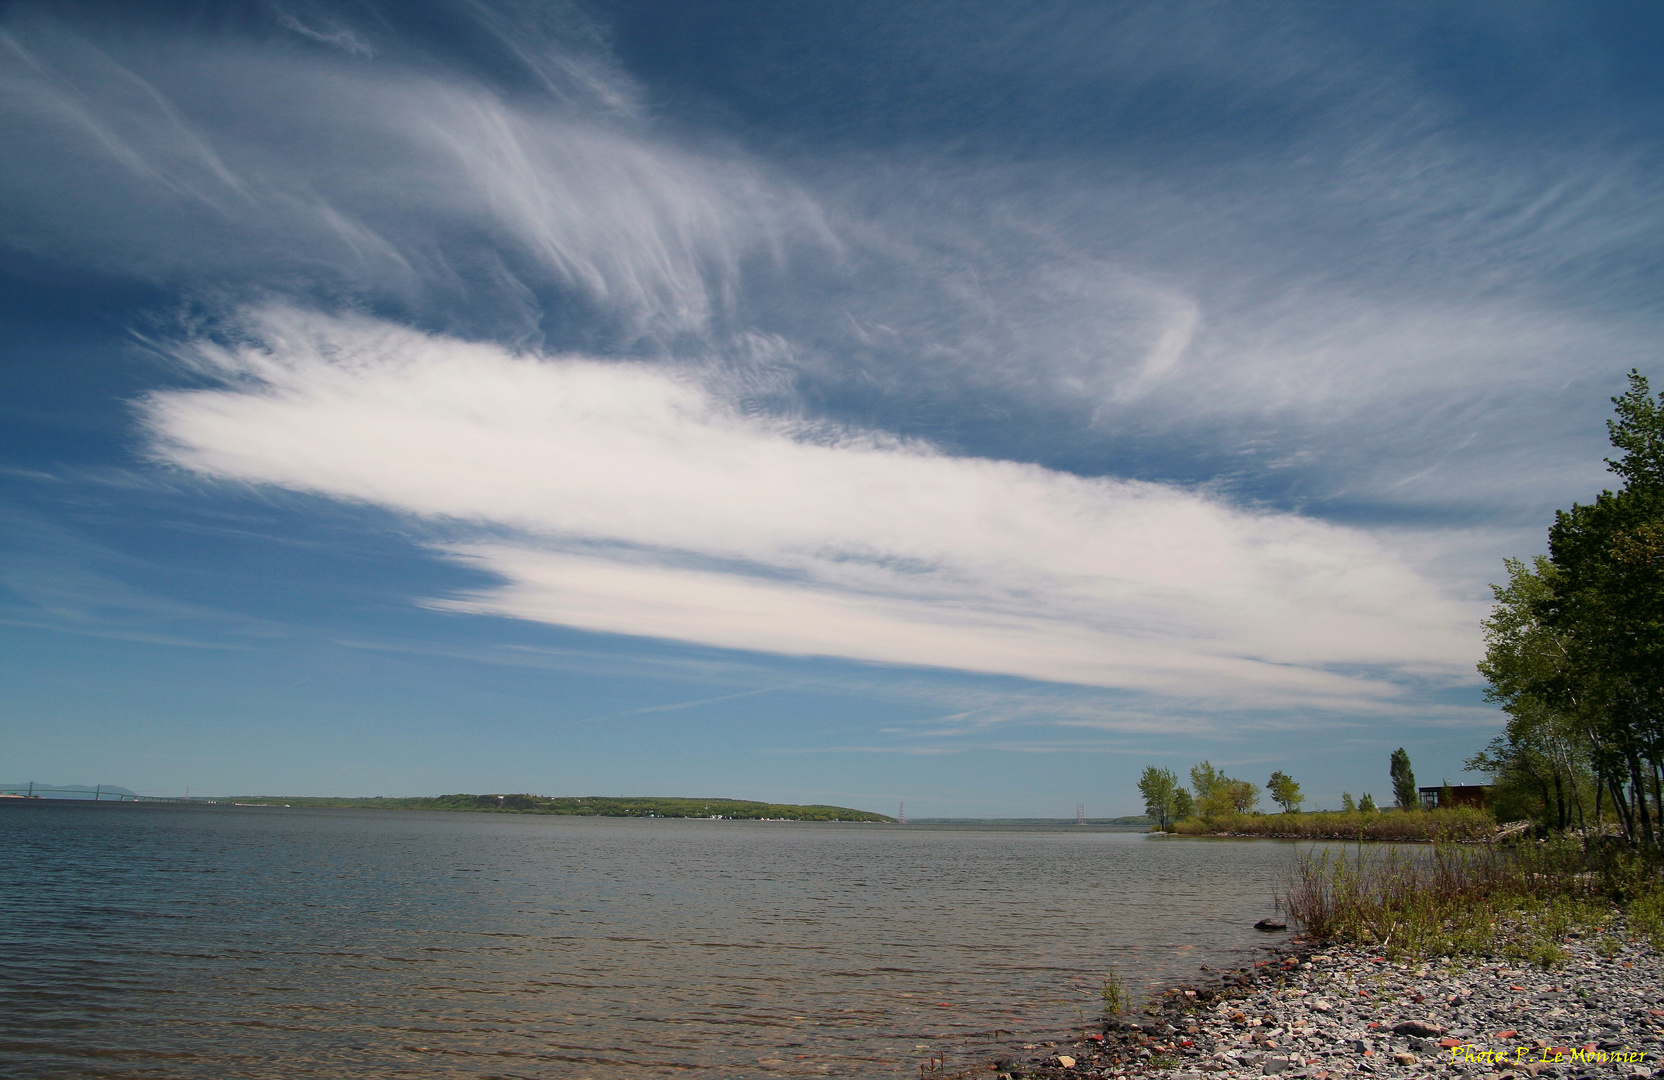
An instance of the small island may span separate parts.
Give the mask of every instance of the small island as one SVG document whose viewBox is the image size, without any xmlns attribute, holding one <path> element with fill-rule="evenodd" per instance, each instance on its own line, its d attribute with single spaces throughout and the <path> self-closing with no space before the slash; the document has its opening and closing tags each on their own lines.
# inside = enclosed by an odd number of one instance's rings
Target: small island
<svg viewBox="0 0 1664 1080">
<path fill-rule="evenodd" d="M 246 796 L 235 799 L 236 804 L 320 808 L 358 808 L 399 810 L 456 811 L 575 816 L 749 820 L 895 822 L 893 817 L 839 806 L 780 804 L 721 798 L 646 797 L 560 797 L 525 794 L 472 794 L 462 793 L 428 797 L 301 797 Z"/>
</svg>

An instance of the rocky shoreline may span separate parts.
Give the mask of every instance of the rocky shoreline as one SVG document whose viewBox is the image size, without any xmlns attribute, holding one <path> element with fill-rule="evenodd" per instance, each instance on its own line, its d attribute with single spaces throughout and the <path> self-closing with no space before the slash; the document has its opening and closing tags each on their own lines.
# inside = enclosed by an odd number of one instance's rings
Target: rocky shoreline
<svg viewBox="0 0 1664 1080">
<path fill-rule="evenodd" d="M 1664 954 L 1628 934 L 1616 915 L 1607 927 L 1563 941 L 1569 962 L 1547 970 L 1497 958 L 1445 958 L 1417 963 L 1389 961 L 1365 948 L 1291 939 L 1278 954 L 1247 969 L 1205 974 L 1201 981 L 1160 995 L 1143 1014 L 1108 1021 L 1103 1032 L 1029 1046 L 963 1074 L 936 1072 L 936 1076 L 993 1076 L 1015 1080 L 1099 1080 L 1128 1077 L 1144 1080 L 1228 1080 L 1275 1075 L 1285 1080 L 1331 1080 L 1342 1076 L 1388 1080 L 1458 1075 L 1479 1080 L 1534 1077 L 1618 1080 L 1664 1076 Z"/>
</svg>

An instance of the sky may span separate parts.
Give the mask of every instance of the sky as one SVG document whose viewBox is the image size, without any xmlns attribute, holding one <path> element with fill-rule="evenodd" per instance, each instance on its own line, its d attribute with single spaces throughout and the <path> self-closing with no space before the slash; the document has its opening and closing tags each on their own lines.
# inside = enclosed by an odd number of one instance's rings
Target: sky
<svg viewBox="0 0 1664 1080">
<path fill-rule="evenodd" d="M 0 783 L 116 783 L 146 793 L 405 795 L 460 791 L 742 797 L 941 817 L 1136 814 L 1141 769 L 1211 763 L 1257 784 L 1279 768 L 1301 781 L 1311 809 L 1368 791 L 1387 802 L 1389 753 L 1405 746 L 1422 784 L 1452 780 L 1501 725 L 1474 667 L 1502 560 L 1542 553 L 1553 512 L 1608 487 L 1604 420 L 1631 367 L 1663 381 L 1664 10 L 1655 4 L 1018 3 L 460 0 L 89 3 L 0 3 Z"/>
</svg>

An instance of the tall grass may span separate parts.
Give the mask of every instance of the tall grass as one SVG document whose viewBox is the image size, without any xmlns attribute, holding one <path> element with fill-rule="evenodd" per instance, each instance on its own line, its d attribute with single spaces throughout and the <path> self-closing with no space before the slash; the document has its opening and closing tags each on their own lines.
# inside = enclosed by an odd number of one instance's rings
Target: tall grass
<svg viewBox="0 0 1664 1080">
<path fill-rule="evenodd" d="M 1113 967 L 1110 967 L 1104 979 L 1101 992 L 1106 1016 L 1114 1016 L 1127 1010 L 1131 1002 L 1130 996 L 1116 974 Z"/>
<path fill-rule="evenodd" d="M 1496 829 L 1496 820 L 1487 811 L 1472 807 L 1451 807 L 1432 811 L 1324 812 L 1266 815 L 1233 815 L 1209 820 L 1193 819 L 1173 824 L 1174 832 L 1192 835 L 1225 834 L 1310 839 L 1398 841 L 1474 841 L 1488 838 Z"/>
<path fill-rule="evenodd" d="M 1438 955 L 1489 954 L 1548 965 L 1564 961 L 1566 936 L 1609 924 L 1616 909 L 1626 912 L 1631 933 L 1644 934 L 1664 948 L 1664 882 L 1657 859 L 1621 849 L 1583 846 L 1571 839 L 1510 845 L 1460 846 L 1440 844 L 1429 850 L 1367 849 L 1360 844 L 1348 850 L 1303 852 L 1278 902 L 1315 937 L 1371 946 L 1390 957 L 1415 959 Z"/>
</svg>

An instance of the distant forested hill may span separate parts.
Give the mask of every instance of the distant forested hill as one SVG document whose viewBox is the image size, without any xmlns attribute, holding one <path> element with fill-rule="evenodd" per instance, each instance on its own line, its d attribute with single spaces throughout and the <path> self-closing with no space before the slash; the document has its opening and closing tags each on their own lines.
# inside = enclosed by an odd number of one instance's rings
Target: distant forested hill
<svg viewBox="0 0 1664 1080">
<path fill-rule="evenodd" d="M 554 797 L 525 794 L 455 794 L 432 797 L 392 798 L 239 797 L 237 803 L 291 806 L 520 813 L 583 816 L 682 818 L 775 819 L 807 821 L 850 821 L 887 822 L 895 820 L 888 816 L 835 806 L 779 804 L 716 798 L 629 797 Z"/>
</svg>

